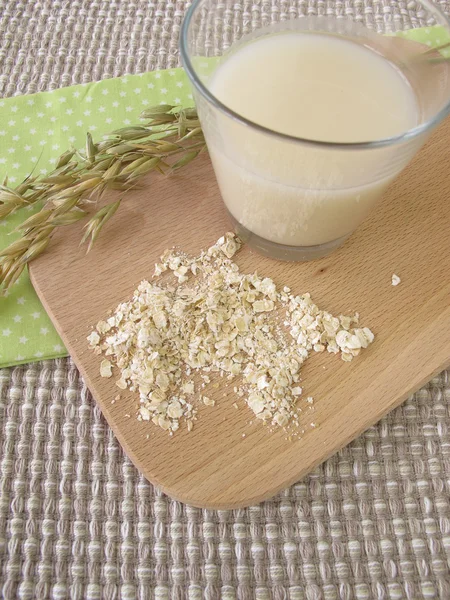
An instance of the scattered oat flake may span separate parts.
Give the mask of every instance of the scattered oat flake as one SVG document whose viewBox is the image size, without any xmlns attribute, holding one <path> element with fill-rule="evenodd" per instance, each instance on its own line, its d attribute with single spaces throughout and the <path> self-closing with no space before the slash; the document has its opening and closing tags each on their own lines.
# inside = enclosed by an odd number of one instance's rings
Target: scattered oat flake
<svg viewBox="0 0 450 600">
<path fill-rule="evenodd" d="M 193 394 L 195 390 L 194 382 L 191 381 L 183 383 L 182 388 L 183 392 L 187 394 Z"/>
<path fill-rule="evenodd" d="M 103 359 L 100 365 L 100 373 L 101 377 L 106 378 L 110 378 L 112 375 L 112 365 L 110 361 L 106 359 Z"/>
<path fill-rule="evenodd" d="M 121 372 L 116 384 L 122 390 L 128 389 L 139 396 L 138 419 L 151 422 L 172 434 L 184 424 L 190 432 L 197 418 L 198 402 L 214 407 L 215 402 L 207 396 L 195 393 L 194 377 L 201 377 L 200 389 L 210 383 L 213 376 L 222 381 L 235 380 L 234 392 L 245 400 L 250 410 L 271 431 L 274 426 L 285 428 L 298 427 L 301 410 L 296 404 L 302 392 L 300 372 L 303 364 L 312 353 L 325 351 L 340 355 L 343 361 L 351 361 L 375 339 L 372 330 L 359 325 L 359 314 L 334 316 L 315 305 L 309 293 L 296 295 L 285 285 L 280 293 L 272 279 L 253 273 L 242 273 L 232 258 L 241 246 L 241 241 L 232 233 L 227 233 L 215 244 L 194 258 L 176 249 L 165 250 L 155 268 L 155 276 L 167 272 L 163 280 L 142 281 L 130 299 L 120 304 L 111 316 L 99 322 L 88 338 L 88 343 L 95 353 L 104 353 L 108 358 L 101 362 L 101 373 L 111 378 L 113 365 Z M 278 313 L 284 312 L 280 321 Z"/>
<path fill-rule="evenodd" d="M 399 276 L 395 274 L 393 274 L 392 277 L 392 286 L 396 286 L 400 284 L 401 282 L 401 280 Z"/>
<path fill-rule="evenodd" d="M 209 406 L 214 406 L 215 404 L 215 400 L 210 398 L 206 396 L 202 396 L 201 398 L 203 402 L 204 405 Z"/>
<path fill-rule="evenodd" d="M 90 335 L 87 338 L 88 341 L 91 348 L 93 348 L 98 345 L 98 344 L 100 341 L 100 337 L 97 331 L 92 331 Z"/>
</svg>

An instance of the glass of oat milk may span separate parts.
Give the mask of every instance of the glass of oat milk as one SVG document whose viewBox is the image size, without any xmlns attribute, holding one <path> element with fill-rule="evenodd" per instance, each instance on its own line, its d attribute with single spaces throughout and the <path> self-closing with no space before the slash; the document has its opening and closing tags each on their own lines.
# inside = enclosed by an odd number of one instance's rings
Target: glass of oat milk
<svg viewBox="0 0 450 600">
<path fill-rule="evenodd" d="M 323 257 L 339 247 L 368 215 L 386 189 L 426 140 L 432 129 L 450 110 L 450 46 L 445 47 L 450 29 L 448 18 L 429 1 L 415 2 L 403 10 L 397 0 L 385 0 L 373 12 L 362 11 L 360 0 L 324 4 L 311 0 L 303 9 L 293 6 L 280 2 L 278 13 L 269 2 L 244 11 L 229 0 L 194 0 L 183 23 L 181 46 L 182 61 L 194 88 L 195 99 L 222 197 L 237 231 L 246 242 L 265 255 L 284 260 L 308 260 Z M 429 48 L 431 37 L 440 49 Z"/>
</svg>

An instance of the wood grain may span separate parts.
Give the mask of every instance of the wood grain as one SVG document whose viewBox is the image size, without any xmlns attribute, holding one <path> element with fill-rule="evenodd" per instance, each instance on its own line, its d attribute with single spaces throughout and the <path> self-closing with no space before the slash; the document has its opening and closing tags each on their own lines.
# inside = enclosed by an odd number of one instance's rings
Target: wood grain
<svg viewBox="0 0 450 600">
<path fill-rule="evenodd" d="M 223 508 L 244 506 L 264 500 L 299 479 L 405 399 L 450 361 L 450 232 L 449 221 L 450 173 L 450 121 L 446 121 L 435 133 L 421 153 L 392 186 L 371 218 L 332 256 L 310 263 L 282 263 L 258 256 L 245 247 L 236 260 L 247 271 L 255 269 L 298 293 L 309 291 L 318 305 L 335 313 L 359 311 L 362 323 L 371 327 L 376 334 L 376 342 L 351 363 L 345 363 L 330 354 L 312 356 L 303 369 L 304 394 L 315 396 L 313 419 L 320 427 L 311 430 L 312 416 L 305 409 L 305 434 L 298 441 L 288 442 L 282 432 L 270 433 L 255 420 L 241 399 L 235 398 L 231 388 L 220 388 L 207 394 L 216 398 L 216 407 L 199 407 L 200 418 L 190 434 L 184 428 L 172 438 L 152 425 L 134 419 L 138 398 L 129 392 L 113 405 L 110 400 L 119 392 L 113 381 L 99 377 L 99 358 L 88 351 L 86 339 L 91 326 L 130 295 L 141 280 L 151 276 L 153 265 L 164 249 L 177 245 L 193 254 L 213 243 L 229 228 L 208 157 L 172 178 L 149 177 L 144 189 L 131 193 L 88 257 L 79 249 L 80 229 L 76 226 L 57 235 L 48 252 L 32 264 L 31 275 L 36 290 L 104 414 L 132 461 L 155 484 L 172 497 L 200 507 Z M 399 287 L 391 287 L 391 274 L 396 273 L 403 279 Z M 238 411 L 231 406 L 238 401 Z"/>
</svg>

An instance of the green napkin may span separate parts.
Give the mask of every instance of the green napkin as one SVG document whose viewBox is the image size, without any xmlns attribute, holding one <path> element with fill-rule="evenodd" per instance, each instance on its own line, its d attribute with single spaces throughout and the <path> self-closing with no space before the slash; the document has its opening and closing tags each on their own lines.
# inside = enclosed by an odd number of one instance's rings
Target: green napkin
<svg viewBox="0 0 450 600">
<path fill-rule="evenodd" d="M 138 122 L 140 112 L 148 106 L 160 103 L 192 105 L 193 101 L 189 84 L 182 69 L 173 69 L 111 79 L 37 94 L 0 100 L 0 178 L 8 174 L 10 184 L 17 185 L 33 170 L 43 174 L 50 171 L 56 160 L 69 146 L 84 147 L 86 131 L 90 131 L 95 139 L 115 129 Z M 24 273 L 6 297 L 0 298 L 0 367 L 29 362 L 38 359 L 59 357 L 67 355 L 65 348 L 33 290 L 27 273 Z M 450 37 L 442 27 L 425 28 L 405 32 L 408 37 L 434 47 L 450 41 Z M 12 230 L 31 213 L 25 210 L 5 220 L 0 220 L 0 247 L 5 247 L 17 237 Z"/>
<path fill-rule="evenodd" d="M 160 103 L 192 105 L 193 101 L 189 84 L 182 68 L 122 77 L 89 84 L 85 84 L 32 95 L 0 100 L 0 173 L 1 181 L 7 172 L 10 185 L 17 185 L 33 170 L 43 174 L 50 171 L 58 157 L 70 146 L 84 147 L 86 132 L 90 131 L 96 140 L 112 130 L 139 122 L 139 115 L 146 107 Z M 7 366 L 44 358 L 53 358 L 67 355 L 67 351 L 44 310 L 31 284 L 26 272 L 12 288 L 6 297 L 0 298 L 0 367 Z M 0 222 L 0 247 L 4 247 L 13 241 L 17 235 L 10 232 L 31 213 L 26 209 Z"/>
</svg>

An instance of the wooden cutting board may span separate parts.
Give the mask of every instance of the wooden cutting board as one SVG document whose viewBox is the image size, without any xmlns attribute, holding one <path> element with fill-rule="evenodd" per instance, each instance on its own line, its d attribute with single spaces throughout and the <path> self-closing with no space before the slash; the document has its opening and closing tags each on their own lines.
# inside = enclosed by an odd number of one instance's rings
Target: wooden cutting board
<svg viewBox="0 0 450 600">
<path fill-rule="evenodd" d="M 450 123 L 448 119 L 435 133 L 421 153 L 393 185 L 371 218 L 332 256 L 310 263 L 280 263 L 261 257 L 244 248 L 236 258 L 240 268 L 272 277 L 278 284 L 289 285 L 295 293 L 310 292 L 318 305 L 337 314 L 359 311 L 362 323 L 376 332 L 376 342 L 350 364 L 328 353 L 312 356 L 303 369 L 304 396 L 315 397 L 315 410 L 303 412 L 304 436 L 290 443 L 282 431 L 270 434 L 252 415 L 242 400 L 220 388 L 207 393 L 218 401 L 215 407 L 199 407 L 199 420 L 190 434 L 183 428 L 172 438 L 150 423 L 140 423 L 134 418 L 138 400 L 134 394 L 124 392 L 120 401 L 110 404 L 119 391 L 113 380 L 99 377 L 100 358 L 87 349 L 86 337 L 92 327 L 122 300 L 128 299 L 140 281 L 152 275 L 154 263 L 163 250 L 176 245 L 193 254 L 215 242 L 229 227 L 207 156 L 170 179 L 151 175 L 144 189 L 131 193 L 89 255 L 79 248 L 80 227 L 67 228 L 54 239 L 49 251 L 32 264 L 31 275 L 35 288 L 106 418 L 133 462 L 151 481 L 172 497 L 200 507 L 223 508 L 246 506 L 267 498 L 299 479 L 378 420 L 448 364 L 450 357 Z M 393 272 L 401 276 L 401 284 L 395 288 L 390 284 Z M 315 430 L 310 427 L 311 420 L 319 424 Z"/>
</svg>

